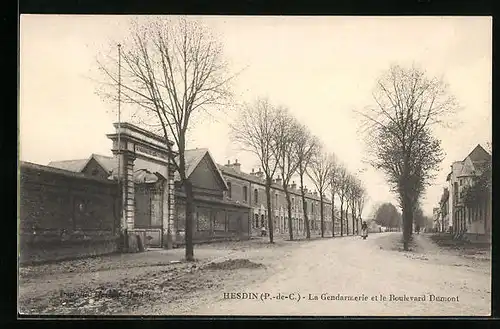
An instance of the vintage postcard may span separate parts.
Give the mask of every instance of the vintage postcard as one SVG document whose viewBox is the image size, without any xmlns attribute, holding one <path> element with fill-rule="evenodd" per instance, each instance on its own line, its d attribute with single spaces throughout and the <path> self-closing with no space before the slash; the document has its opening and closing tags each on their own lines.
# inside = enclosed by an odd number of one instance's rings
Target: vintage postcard
<svg viewBox="0 0 500 329">
<path fill-rule="evenodd" d="M 20 135 L 18 243 L 18 311 L 20 316 L 46 315 L 275 316 L 487 316 L 491 314 L 492 17 L 239 16 L 20 15 Z"/>
</svg>

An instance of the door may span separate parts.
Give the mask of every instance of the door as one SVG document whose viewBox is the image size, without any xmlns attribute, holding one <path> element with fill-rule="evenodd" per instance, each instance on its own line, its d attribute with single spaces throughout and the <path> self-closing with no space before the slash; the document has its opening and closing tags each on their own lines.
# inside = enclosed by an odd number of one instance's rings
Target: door
<svg viewBox="0 0 500 329">
<path fill-rule="evenodd" d="M 162 243 L 162 228 L 157 225 L 153 227 L 153 209 L 152 205 L 153 201 L 154 186 L 147 184 L 135 184 L 135 219 L 134 228 L 137 233 L 142 235 L 143 240 L 146 246 L 151 247 L 161 247 Z"/>
<path fill-rule="evenodd" d="M 151 225 L 151 190 L 148 185 L 144 184 L 136 184 L 135 187 L 135 228 L 149 228 Z"/>
</svg>

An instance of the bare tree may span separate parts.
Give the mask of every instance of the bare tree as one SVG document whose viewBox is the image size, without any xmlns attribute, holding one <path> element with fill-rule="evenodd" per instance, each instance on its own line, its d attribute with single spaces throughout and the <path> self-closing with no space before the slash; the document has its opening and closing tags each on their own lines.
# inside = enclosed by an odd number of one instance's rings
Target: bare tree
<svg viewBox="0 0 500 329">
<path fill-rule="evenodd" d="M 107 81 L 101 83 L 98 93 L 107 100 L 116 101 L 115 91 L 120 81 L 121 92 L 119 96 L 124 103 L 132 104 L 137 109 L 135 115 L 151 130 L 153 126 L 164 136 L 169 153 L 174 154 L 169 141 L 174 141 L 177 148 L 178 158 L 172 161 L 173 169 L 179 173 L 182 186 L 186 194 L 185 233 L 185 257 L 187 261 L 194 261 L 193 240 L 193 220 L 194 206 L 192 184 L 186 174 L 185 152 L 186 148 L 186 134 L 196 114 L 202 111 L 208 112 L 227 103 L 231 95 L 228 84 L 231 78 L 226 73 L 227 65 L 223 58 L 222 45 L 207 28 L 197 21 L 184 18 L 177 19 L 163 18 L 142 18 L 132 22 L 128 38 L 121 44 L 121 67 L 120 76 L 115 68 L 118 58 L 110 58 L 110 62 L 98 60 L 98 67 Z"/>
<path fill-rule="evenodd" d="M 321 233 L 321 237 L 324 237 L 324 199 L 326 190 L 328 186 L 329 180 L 331 173 L 333 162 L 331 155 L 325 153 L 320 151 L 315 153 L 311 160 L 309 168 L 307 171 L 308 176 L 312 181 L 316 188 L 319 194 L 320 198 L 320 213 Z"/>
<path fill-rule="evenodd" d="M 292 212 L 292 206 L 289 188 L 290 181 L 297 170 L 299 163 L 297 153 L 295 152 L 297 147 L 296 142 L 300 140 L 303 127 L 301 127 L 295 119 L 286 111 L 282 111 L 278 119 L 278 127 L 276 136 L 275 134 L 277 150 L 275 151 L 279 153 L 278 158 L 278 165 L 282 178 L 282 184 L 285 195 L 287 206 L 289 236 L 290 240 L 293 240 Z"/>
<path fill-rule="evenodd" d="M 373 95 L 375 106 L 358 112 L 364 119 L 364 132 L 367 133 L 366 141 L 370 152 L 372 165 L 385 173 L 394 192 L 398 195 L 403 214 L 403 227 L 404 249 L 408 251 L 408 245 L 412 232 L 413 214 L 419 198 L 427 185 L 433 177 L 432 173 L 436 170 L 443 157 L 439 141 L 434 138 L 430 128 L 437 124 L 443 124 L 445 116 L 453 114 L 458 108 L 455 98 L 449 94 L 447 86 L 441 79 L 427 77 L 425 72 L 417 67 L 405 68 L 393 65 L 377 82 Z"/>
<path fill-rule="evenodd" d="M 339 172 L 340 167 L 334 154 L 330 154 L 331 167 L 329 179 L 328 186 L 331 195 L 332 209 L 332 237 L 335 237 L 335 196 L 337 195 L 340 183 Z"/>
<path fill-rule="evenodd" d="M 360 195 L 361 191 L 361 184 L 358 179 L 354 176 L 351 176 L 350 182 L 349 195 L 349 200 L 351 209 L 352 221 L 352 229 L 353 235 L 357 234 L 359 233 L 358 224 L 357 208 L 356 203 Z"/>
<path fill-rule="evenodd" d="M 300 184 L 302 205 L 304 217 L 304 222 L 306 230 L 306 238 L 310 240 L 310 230 L 309 219 L 307 215 L 307 207 L 305 197 L 305 193 L 304 178 L 310 165 L 311 161 L 319 149 L 320 144 L 317 138 L 310 133 L 306 126 L 302 125 L 298 131 L 299 132 L 295 143 L 295 154 L 296 154 L 298 163 L 297 170 L 300 180 Z M 291 220 L 289 217 L 290 222 L 291 224 Z"/>
<path fill-rule="evenodd" d="M 235 123 L 230 125 L 232 133 L 232 139 L 243 146 L 243 149 L 252 153 L 258 157 L 265 176 L 265 183 L 267 207 L 267 212 L 269 232 L 269 239 L 270 243 L 274 243 L 273 238 L 273 217 L 271 201 L 271 187 L 274 175 L 277 171 L 281 155 L 278 151 L 277 136 L 283 130 L 281 117 L 283 116 L 284 110 L 273 106 L 267 99 L 259 98 L 252 104 L 248 104 L 240 111 L 239 117 Z"/>
<path fill-rule="evenodd" d="M 358 193 L 356 201 L 357 211 L 358 216 L 357 223 L 357 234 L 359 234 L 359 221 L 362 220 L 362 213 L 366 203 L 367 195 L 366 190 L 361 182 L 359 182 L 359 186 Z"/>
<path fill-rule="evenodd" d="M 344 234 L 344 207 L 345 203 L 344 203 L 347 198 L 348 192 L 348 184 L 349 174 L 345 166 L 339 164 L 338 169 L 337 167 L 338 173 L 338 193 L 340 204 L 340 210 L 341 236 L 345 235 Z"/>
<path fill-rule="evenodd" d="M 346 208 L 346 231 L 348 236 L 349 234 L 349 209 L 351 209 L 351 220 L 353 224 L 353 236 L 354 234 L 354 219 L 353 206 L 352 208 L 353 203 L 352 201 L 355 197 L 355 181 L 354 177 L 350 174 L 348 174 L 346 178 L 346 185 L 345 192 L 346 204 L 345 202 Z"/>
</svg>

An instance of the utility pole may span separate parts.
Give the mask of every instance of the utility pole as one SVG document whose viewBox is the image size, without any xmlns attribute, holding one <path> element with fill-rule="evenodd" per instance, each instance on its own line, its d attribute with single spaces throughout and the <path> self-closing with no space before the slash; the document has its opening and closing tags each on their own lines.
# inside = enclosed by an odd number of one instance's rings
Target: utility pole
<svg viewBox="0 0 500 329">
<path fill-rule="evenodd" d="M 125 196 L 125 186 L 123 186 L 122 175 L 122 168 L 121 170 L 122 161 L 121 157 L 123 156 L 122 152 L 121 137 L 121 44 L 118 44 L 118 130 L 117 135 L 118 153 L 118 185 L 120 190 L 121 196 L 121 230 L 123 234 L 123 245 L 126 250 L 128 248 L 127 229 L 125 206 L 126 199 Z"/>
</svg>

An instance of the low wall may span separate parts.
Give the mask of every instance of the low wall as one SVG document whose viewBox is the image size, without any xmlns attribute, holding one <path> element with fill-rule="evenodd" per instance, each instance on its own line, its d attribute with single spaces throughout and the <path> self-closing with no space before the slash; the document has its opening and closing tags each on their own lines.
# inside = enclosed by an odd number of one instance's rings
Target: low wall
<svg viewBox="0 0 500 329">
<path fill-rule="evenodd" d="M 116 182 L 89 177 L 76 173 L 30 163 L 22 162 L 20 166 L 19 233 L 19 256 L 21 264 L 93 256 L 117 251 L 119 239 L 119 222 L 120 196 L 119 187 Z"/>
<path fill-rule="evenodd" d="M 223 203 L 211 202 L 195 200 L 195 208 L 193 228 L 193 243 L 203 243 L 212 241 L 243 240 L 250 238 L 249 222 L 250 210 L 248 207 L 240 207 Z M 184 245 L 185 215 L 185 199 L 177 197 L 175 207 L 175 229 L 176 233 L 175 244 L 178 246 Z"/>
</svg>

